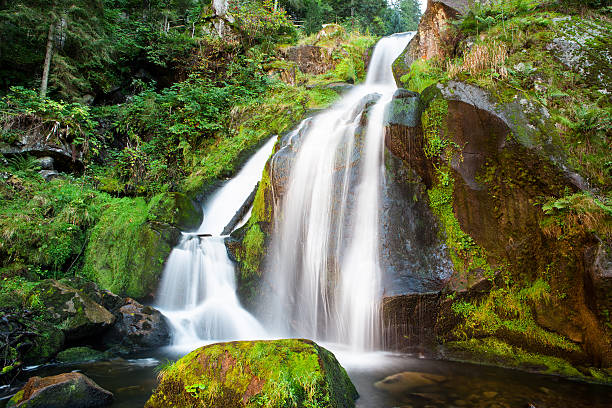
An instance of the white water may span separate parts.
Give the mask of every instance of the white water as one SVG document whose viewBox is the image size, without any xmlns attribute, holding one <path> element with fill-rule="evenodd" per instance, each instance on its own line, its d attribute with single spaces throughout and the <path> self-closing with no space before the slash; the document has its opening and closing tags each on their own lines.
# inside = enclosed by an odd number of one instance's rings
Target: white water
<svg viewBox="0 0 612 408">
<path fill-rule="evenodd" d="M 220 235 L 260 179 L 265 164 L 272 151 L 276 138 L 272 138 L 252 156 L 238 174 L 212 195 L 203 208 L 203 221 L 196 233 L 183 233 L 180 243 L 172 250 L 164 270 L 158 294 L 159 296 L 158 308 L 169 320 L 173 329 L 173 345 L 188 348 L 215 340 L 261 339 L 267 337 L 266 332 L 256 319 L 241 306 L 236 294 L 235 270 L 233 262 L 229 259 L 224 242 L 224 237 Z M 200 237 L 196 234 L 211 234 L 213 237 Z"/>
<path fill-rule="evenodd" d="M 396 87 L 391 68 L 392 63 L 402 52 L 413 34 L 400 34 L 384 38 L 376 45 L 365 84 L 356 87 L 332 108 L 318 115 L 298 131 L 305 132 L 291 171 L 285 194 L 275 212 L 277 217 L 266 280 L 276 294 L 268 312 L 273 315 L 273 326 L 279 336 L 291 335 L 344 344 L 356 351 L 374 349 L 379 341 L 379 309 L 381 280 L 379 261 L 379 199 L 383 177 L 382 168 L 383 124 L 385 107 L 391 100 Z M 364 113 L 365 102 L 376 101 L 369 109 L 366 128 L 361 135 L 357 132 Z"/>
</svg>

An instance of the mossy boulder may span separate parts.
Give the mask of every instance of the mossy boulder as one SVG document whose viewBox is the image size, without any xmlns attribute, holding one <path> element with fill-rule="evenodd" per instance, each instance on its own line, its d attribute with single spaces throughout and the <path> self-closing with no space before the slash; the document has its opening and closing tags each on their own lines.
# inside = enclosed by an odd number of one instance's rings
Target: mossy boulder
<svg viewBox="0 0 612 408">
<path fill-rule="evenodd" d="M 57 354 L 56 361 L 63 363 L 72 363 L 103 360 L 109 357 L 103 352 L 93 349 L 89 347 L 72 347 L 61 352 Z"/>
<path fill-rule="evenodd" d="M 184 194 L 176 192 L 168 192 L 170 193 L 160 194 L 154 198 L 151 203 L 150 214 L 150 219 L 156 219 L 160 221 L 171 225 L 183 231 L 188 231 L 196 229 L 202 223 L 203 213 L 201 208 L 197 207 L 191 199 Z"/>
<path fill-rule="evenodd" d="M 7 404 L 7 408 L 91 408 L 102 407 L 110 405 L 114 399 L 113 394 L 97 385 L 96 383 L 81 373 L 72 372 L 49 377 L 34 377 L 30 378 L 24 388 L 11 398 Z"/>
<path fill-rule="evenodd" d="M 339 364 L 333 354 L 309 340 L 296 339 L 269 341 L 245 341 L 214 344 L 197 349 L 181 359 L 163 372 L 160 384 L 144 407 L 150 408 L 165 407 L 206 407 L 213 406 L 219 408 L 254 407 L 301 407 L 310 406 L 334 408 L 353 407 L 358 394 L 345 371 Z"/>
<path fill-rule="evenodd" d="M 93 336 L 104 331 L 114 323 L 115 317 L 106 309 L 78 290 L 51 279 L 42 282 L 35 288 L 32 296 L 36 296 L 45 309 L 45 317 L 52 323 L 61 328 L 65 335 L 67 340 L 78 340 Z"/>
<path fill-rule="evenodd" d="M 141 299 L 151 296 L 156 289 L 165 262 L 171 250 L 178 241 L 180 234 L 179 226 L 186 227 L 195 225 L 200 220 L 191 204 L 179 196 L 180 195 L 157 195 L 148 202 L 141 198 L 132 199 L 124 198 L 109 205 L 92 231 L 85 255 L 85 262 L 82 273 L 87 278 L 95 282 L 102 288 L 112 291 L 118 295 Z M 179 203 L 176 211 L 171 209 L 171 202 Z M 180 215 L 186 205 L 188 216 Z"/>
</svg>

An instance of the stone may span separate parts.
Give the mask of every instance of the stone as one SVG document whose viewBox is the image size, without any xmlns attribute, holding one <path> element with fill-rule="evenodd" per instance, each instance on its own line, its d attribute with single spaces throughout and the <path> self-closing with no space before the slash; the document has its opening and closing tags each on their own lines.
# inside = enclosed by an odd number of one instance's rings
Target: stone
<svg viewBox="0 0 612 408">
<path fill-rule="evenodd" d="M 58 172 L 54 170 L 40 170 L 39 173 L 43 178 L 46 181 L 50 181 L 60 176 Z"/>
<path fill-rule="evenodd" d="M 55 359 L 61 363 L 72 363 L 103 360 L 107 358 L 107 355 L 103 352 L 93 349 L 89 347 L 74 347 L 62 351 L 58 353 Z"/>
<path fill-rule="evenodd" d="M 343 408 L 353 407 L 358 394 L 345 371 L 337 361 L 333 354 L 309 340 L 299 339 L 266 341 L 241 341 L 214 344 L 196 349 L 160 374 L 160 383 L 153 395 L 146 403 L 145 408 L 169 407 L 213 406 L 217 408 L 260 407 L 263 400 L 267 406 L 278 407 L 287 405 L 296 406 L 323 406 Z"/>
<path fill-rule="evenodd" d="M 389 376 L 373 384 L 377 388 L 393 394 L 398 394 L 433 385 L 437 385 L 448 380 L 444 376 L 421 372 L 414 372 L 408 371 Z"/>
<path fill-rule="evenodd" d="M 485 391 L 484 393 L 483 391 L 483 396 L 488 399 L 490 399 L 495 398 L 498 394 L 498 392 L 494 391 Z"/>
<path fill-rule="evenodd" d="M 37 159 L 37 161 L 39 164 L 41 170 L 53 170 L 54 168 L 54 161 L 53 157 L 48 156 L 44 156 Z"/>
<path fill-rule="evenodd" d="M 42 282 L 36 287 L 35 291 L 46 310 L 49 315 L 49 320 L 60 327 L 64 333 L 67 341 L 79 340 L 97 335 L 105 330 L 114 323 L 115 318 L 110 312 L 87 296 L 86 294 L 52 279 L 49 279 Z"/>
<path fill-rule="evenodd" d="M 287 48 L 284 52 L 285 59 L 296 63 L 300 71 L 304 73 L 317 75 L 322 74 L 331 70 L 335 67 L 336 62 L 333 57 L 332 49 L 330 48 L 311 45 L 302 45 Z"/>
<path fill-rule="evenodd" d="M 102 388 L 89 378 L 80 373 L 72 372 L 49 377 L 32 377 L 20 391 L 9 400 L 6 408 L 92 408 L 108 406 L 113 402 L 114 397 L 112 393 Z"/>
<path fill-rule="evenodd" d="M 444 39 L 443 34 L 449 24 L 450 20 L 458 18 L 467 11 L 471 2 L 470 0 L 429 0 L 427 9 L 421 18 L 416 34 L 411 40 L 405 50 L 396 60 L 393 65 L 393 70 L 394 76 L 399 87 L 401 87 L 400 77 L 408 73 L 411 63 L 420 58 L 427 59 L 438 57 L 442 57 Z"/>
<path fill-rule="evenodd" d="M 149 306 L 144 306 L 135 300 L 130 298 L 126 298 L 121 306 L 114 310 L 113 313 L 117 318 L 116 323 L 104 334 L 103 343 L 109 347 L 118 346 L 124 347 L 134 350 L 148 349 L 168 345 L 170 341 L 170 329 L 166 319 L 159 311 Z"/>
<path fill-rule="evenodd" d="M 342 25 L 338 24 L 330 23 L 332 24 L 323 24 L 321 30 L 317 33 L 316 38 L 316 43 L 327 40 L 341 37 L 347 32 Z"/>
</svg>

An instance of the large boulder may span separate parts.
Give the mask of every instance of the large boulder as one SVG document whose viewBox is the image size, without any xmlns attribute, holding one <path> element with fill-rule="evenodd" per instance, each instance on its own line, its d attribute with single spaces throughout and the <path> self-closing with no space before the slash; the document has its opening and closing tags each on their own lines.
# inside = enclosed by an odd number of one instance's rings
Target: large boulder
<svg viewBox="0 0 612 408">
<path fill-rule="evenodd" d="M 165 317 L 157 310 L 149 306 L 144 306 L 138 302 L 130 298 L 126 298 L 121 306 L 113 310 L 113 314 L 118 317 L 116 322 L 105 334 L 103 338 L 103 343 L 109 346 L 119 346 L 132 350 L 145 349 L 164 346 L 170 343 L 170 330 Z"/>
<path fill-rule="evenodd" d="M 45 308 L 48 316 L 49 321 L 61 328 L 65 335 L 68 341 L 78 340 L 93 336 L 104 331 L 114 323 L 115 318 L 110 312 L 87 296 L 85 293 L 54 280 L 49 279 L 42 282 L 35 288 L 35 294 Z"/>
<path fill-rule="evenodd" d="M 49 377 L 34 377 L 30 378 L 24 388 L 11 398 L 7 404 L 7 408 L 91 408 L 102 407 L 110 405 L 114 398 L 112 393 L 100 387 L 93 381 L 81 373 L 72 372 Z"/>
<path fill-rule="evenodd" d="M 181 359 L 162 373 L 160 383 L 153 395 L 146 404 L 146 408 L 169 407 L 198 407 L 213 406 L 219 408 L 258 407 L 263 404 L 274 407 L 289 406 L 318 406 L 344 408 L 353 407 L 358 394 L 345 371 L 337 361 L 333 354 L 309 340 L 297 339 L 288 340 L 232 342 L 215 344 L 199 348 Z"/>
<path fill-rule="evenodd" d="M 57 362 L 69 364 L 75 363 L 95 361 L 103 360 L 108 358 L 110 356 L 108 354 L 88 347 L 73 347 L 62 351 L 57 355 L 55 359 Z"/>
<path fill-rule="evenodd" d="M 490 335 L 529 352 L 564 358 L 572 363 L 610 366 L 612 359 L 612 348 L 602 312 L 608 303 L 605 287 L 609 284 L 608 257 L 604 246 L 589 229 L 577 229 L 569 242 L 545 229 L 549 221 L 536 197 L 562 197 L 568 194 L 581 194 L 589 186 L 568 164 L 546 108 L 523 97 L 504 103 L 496 103 L 485 90 L 465 83 L 450 81 L 429 87 L 422 93 L 420 105 L 422 124 L 420 130 L 409 125 L 389 124 L 386 140 L 387 148 L 415 173 L 413 190 L 426 192 L 415 197 L 426 200 L 436 216 L 453 265 L 451 276 L 442 291 L 457 291 L 456 295 L 436 301 L 417 292 L 412 298 L 396 298 L 385 302 L 385 319 L 395 321 L 394 329 L 402 337 L 416 338 L 411 330 L 430 336 L 431 330 L 401 327 L 405 309 L 421 314 L 423 310 L 437 312 L 435 337 L 452 340 L 457 328 L 474 336 Z M 528 321 L 529 331 L 517 325 L 518 318 L 497 300 L 487 298 L 491 309 L 491 326 L 484 323 L 474 331 L 462 325 L 460 307 L 475 307 L 481 303 L 476 299 L 501 293 L 465 296 L 485 282 L 519 293 L 516 297 L 521 305 L 521 325 Z M 545 291 L 542 297 L 525 298 L 525 285 L 534 285 L 539 278 Z M 502 279 L 508 279 L 517 286 L 508 288 Z M 545 340 L 547 336 L 557 339 L 555 344 Z"/>
</svg>

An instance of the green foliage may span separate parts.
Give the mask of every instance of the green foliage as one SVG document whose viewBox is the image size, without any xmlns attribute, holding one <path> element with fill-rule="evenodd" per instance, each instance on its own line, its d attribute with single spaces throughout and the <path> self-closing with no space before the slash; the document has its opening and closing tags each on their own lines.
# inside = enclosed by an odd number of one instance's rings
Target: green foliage
<svg viewBox="0 0 612 408">
<path fill-rule="evenodd" d="M 529 342 L 547 347 L 559 348 L 564 350 L 573 351 L 579 350 L 579 346 L 571 342 L 561 335 L 545 330 L 537 324 L 531 308 L 531 304 L 538 303 L 545 303 L 551 301 L 550 286 L 546 281 L 539 279 L 523 287 L 517 285 L 510 287 L 501 287 L 491 290 L 487 297 L 482 300 L 470 302 L 460 301 L 453 303 L 452 307 L 453 311 L 464 318 L 464 323 L 456 329 L 456 333 L 460 338 L 467 339 L 471 337 L 488 336 L 499 334 L 504 331 L 512 332 L 525 338 Z"/>
<path fill-rule="evenodd" d="M 413 62 L 410 67 L 409 73 L 401 77 L 400 80 L 404 85 L 406 89 L 417 92 L 421 92 L 428 87 L 444 80 L 444 73 L 438 68 L 434 67 L 429 60 L 419 59 Z"/>
<path fill-rule="evenodd" d="M 9 93 L 0 99 L 0 141 L 11 143 L 20 135 L 33 133 L 38 135 L 39 140 L 44 138 L 48 141 L 74 145 L 85 151 L 89 149 L 96 153 L 98 146 L 96 140 L 92 137 L 96 123 L 91 114 L 89 107 L 78 103 L 66 103 L 62 101 L 55 101 L 49 98 L 42 98 L 34 91 L 19 87 L 11 87 Z"/>
<path fill-rule="evenodd" d="M 85 253 L 85 260 L 81 275 L 97 283 L 103 288 L 118 294 L 138 298 L 146 297 L 156 286 L 162 271 L 162 266 L 176 241 L 178 232 L 167 224 L 168 220 L 160 219 L 154 211 L 163 194 L 154 197 L 148 202 L 139 197 L 134 199 L 129 198 L 115 199 L 108 203 L 92 231 Z"/>
<path fill-rule="evenodd" d="M 41 277 L 57 277 L 73 273 L 69 268 L 76 268 L 87 239 L 87 231 L 96 221 L 100 215 L 102 208 L 110 198 L 98 192 L 89 184 L 84 181 L 71 178 L 57 179 L 47 183 L 38 176 L 24 171 L 17 171 L 9 179 L 0 179 L 0 258 L 0 267 L 7 267 L 12 264 L 23 264 L 23 269 Z"/>
<path fill-rule="evenodd" d="M 271 42 L 290 43 L 297 41 L 297 31 L 294 25 L 290 21 L 287 14 L 283 8 L 274 8 L 274 0 L 265 0 L 261 1 L 251 0 L 242 0 L 238 1 L 230 1 L 227 8 L 236 22 L 249 44 L 259 43 L 264 41 Z"/>
<path fill-rule="evenodd" d="M 554 374 L 577 378 L 584 378 L 583 374 L 575 368 L 567 361 L 561 358 L 532 353 L 530 353 L 518 347 L 513 346 L 494 338 L 489 337 L 481 339 L 470 339 L 466 341 L 459 341 L 448 343 L 448 347 L 454 350 L 459 350 L 467 353 L 469 359 L 471 355 L 477 356 L 477 360 L 480 362 L 484 361 L 488 363 L 510 367 L 514 367 L 532 369 L 535 367 L 540 367 L 550 374 Z"/>
</svg>

